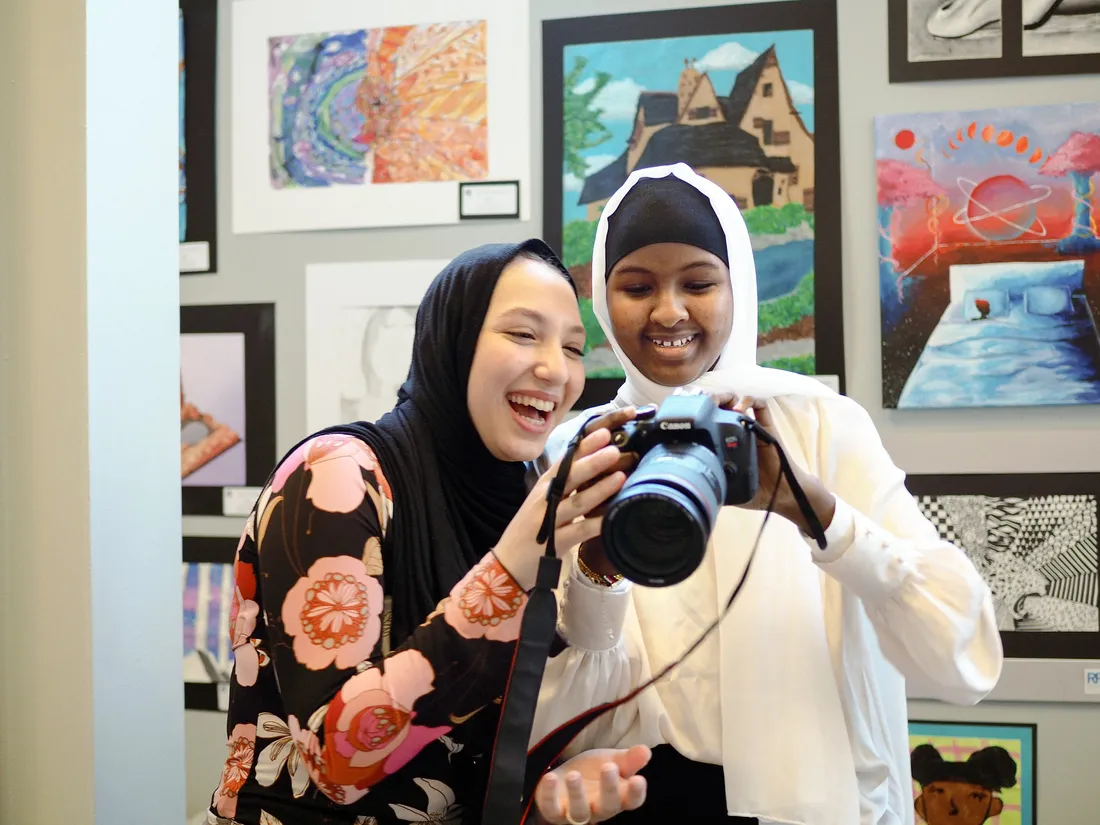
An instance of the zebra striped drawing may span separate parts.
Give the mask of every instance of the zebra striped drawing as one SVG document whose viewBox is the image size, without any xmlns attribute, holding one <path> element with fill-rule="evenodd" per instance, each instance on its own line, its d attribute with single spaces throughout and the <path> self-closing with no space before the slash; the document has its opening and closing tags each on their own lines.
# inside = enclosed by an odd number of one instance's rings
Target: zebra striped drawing
<svg viewBox="0 0 1100 825">
<path fill-rule="evenodd" d="M 1031 474 L 1027 475 L 978 475 L 912 476 L 906 481 L 922 513 L 933 523 L 943 538 L 957 545 L 967 554 L 992 590 L 1006 655 L 1015 658 L 1096 658 L 1100 652 L 1100 576 L 1098 572 L 1098 508 L 1100 504 L 1100 474 Z"/>
</svg>

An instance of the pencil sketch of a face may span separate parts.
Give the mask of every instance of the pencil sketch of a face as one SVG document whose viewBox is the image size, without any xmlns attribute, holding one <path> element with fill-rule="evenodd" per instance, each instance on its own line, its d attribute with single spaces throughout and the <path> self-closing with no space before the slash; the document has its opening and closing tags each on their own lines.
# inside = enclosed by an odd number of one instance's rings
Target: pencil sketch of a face
<svg viewBox="0 0 1100 825">
<path fill-rule="evenodd" d="M 393 408 L 397 401 L 397 392 L 406 379 L 411 358 L 416 310 L 416 306 L 406 307 L 363 307 L 346 309 L 343 314 L 344 325 L 341 352 L 350 355 L 341 389 L 340 408 L 343 421 L 375 421 Z"/>
</svg>

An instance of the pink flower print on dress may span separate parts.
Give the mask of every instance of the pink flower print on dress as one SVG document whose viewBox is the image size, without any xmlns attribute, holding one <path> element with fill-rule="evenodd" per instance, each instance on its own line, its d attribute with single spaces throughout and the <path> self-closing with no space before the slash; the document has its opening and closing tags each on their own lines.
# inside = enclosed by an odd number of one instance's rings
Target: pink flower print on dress
<svg viewBox="0 0 1100 825">
<path fill-rule="evenodd" d="M 355 801 L 363 796 L 367 792 L 357 793 L 350 799 L 345 787 L 333 783 L 329 777 L 321 745 L 316 733 L 309 729 L 303 729 L 295 716 L 291 714 L 288 718 L 288 727 L 292 738 L 297 748 L 311 780 L 321 793 L 331 800 L 342 805 Z"/>
<path fill-rule="evenodd" d="M 332 513 L 352 513 L 361 506 L 367 493 L 367 483 L 362 474 L 362 469 L 374 474 L 378 468 L 377 460 L 372 450 L 357 437 L 335 435 L 320 437 L 308 443 L 304 461 L 312 474 L 306 496 L 317 509 Z"/>
<path fill-rule="evenodd" d="M 290 590 L 284 600 L 281 613 L 285 632 L 294 638 L 293 649 L 297 661 L 312 670 L 321 670 L 333 664 L 342 669 L 353 668 L 369 657 L 380 636 L 383 590 L 378 580 L 368 575 L 363 560 L 348 556 L 319 558 Z"/>
<path fill-rule="evenodd" d="M 414 706 L 417 700 L 431 691 L 434 683 L 434 672 L 428 660 L 417 649 L 405 649 L 386 659 L 383 670 L 374 666 L 348 680 L 329 706 L 325 720 L 325 746 L 329 777 L 339 784 L 366 790 L 386 776 L 385 761 L 409 738 Z M 421 738 L 420 747 L 437 738 L 439 733 Z"/>
<path fill-rule="evenodd" d="M 251 771 L 254 760 L 256 733 L 256 726 L 251 724 L 237 724 L 233 729 L 227 742 L 229 753 L 223 769 L 220 784 L 215 792 L 213 800 L 215 808 L 220 816 L 231 819 L 236 815 L 238 793 L 245 783 Z"/>
<path fill-rule="evenodd" d="M 519 635 L 523 609 L 526 603 L 526 594 L 494 556 L 489 553 L 455 587 L 445 605 L 445 621 L 463 637 L 469 639 L 485 638 L 503 642 L 515 641 Z"/>
<path fill-rule="evenodd" d="M 238 684 L 247 687 L 255 684 L 260 666 L 260 655 L 256 646 L 252 643 L 251 636 L 255 629 L 259 612 L 258 604 L 253 600 L 256 593 L 256 581 L 254 568 L 250 563 L 240 561 L 239 556 L 233 569 L 236 587 L 231 608 L 229 634 L 234 655 L 234 673 Z"/>
</svg>

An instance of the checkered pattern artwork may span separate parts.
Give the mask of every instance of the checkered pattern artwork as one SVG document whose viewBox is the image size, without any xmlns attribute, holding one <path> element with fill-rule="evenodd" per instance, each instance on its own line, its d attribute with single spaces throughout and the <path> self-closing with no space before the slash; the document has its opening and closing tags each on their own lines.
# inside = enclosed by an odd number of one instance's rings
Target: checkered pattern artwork
<svg viewBox="0 0 1100 825">
<path fill-rule="evenodd" d="M 964 495 L 916 495 L 916 500 L 922 512 L 936 527 L 942 537 L 964 549 L 993 591 L 1001 631 L 1095 632 L 1100 630 L 1100 595 L 1098 587 L 1097 496 L 1072 494 L 1014 497 L 968 494 Z"/>
</svg>

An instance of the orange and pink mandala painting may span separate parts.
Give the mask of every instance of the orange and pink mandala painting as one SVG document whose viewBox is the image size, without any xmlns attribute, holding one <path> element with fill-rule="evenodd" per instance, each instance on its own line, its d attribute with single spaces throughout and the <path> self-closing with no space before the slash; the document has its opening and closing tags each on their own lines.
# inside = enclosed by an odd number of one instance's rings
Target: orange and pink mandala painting
<svg viewBox="0 0 1100 825">
<path fill-rule="evenodd" d="M 268 59 L 270 182 L 275 190 L 350 185 L 475 180 L 488 176 L 488 124 L 486 22 L 482 20 L 413 25 L 273 37 L 268 39 Z"/>
</svg>

